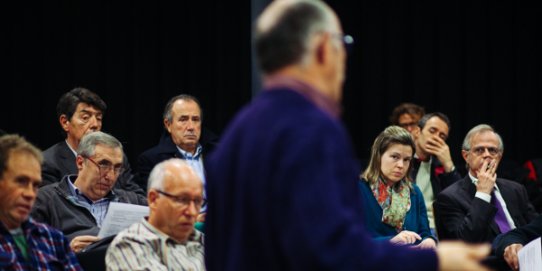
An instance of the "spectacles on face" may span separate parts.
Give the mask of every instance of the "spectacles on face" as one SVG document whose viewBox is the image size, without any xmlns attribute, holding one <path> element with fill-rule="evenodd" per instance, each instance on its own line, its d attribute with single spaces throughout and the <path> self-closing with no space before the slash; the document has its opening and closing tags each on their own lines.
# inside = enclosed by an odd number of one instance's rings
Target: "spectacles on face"
<svg viewBox="0 0 542 271">
<path fill-rule="evenodd" d="M 197 210 L 201 209 L 202 206 L 204 202 L 205 201 L 201 198 L 195 198 L 193 199 L 189 197 L 185 196 L 176 196 L 160 190 L 156 189 L 155 189 L 158 193 L 163 195 L 167 197 L 177 203 L 183 208 L 189 207 L 191 202 L 193 202 L 196 209 Z"/>
<path fill-rule="evenodd" d="M 484 154 L 486 151 L 487 150 L 490 155 L 493 156 L 500 154 L 500 149 L 495 147 L 487 147 L 479 146 L 481 147 L 477 147 L 470 150 L 471 151 L 475 154 L 479 156 Z"/>
<path fill-rule="evenodd" d="M 82 156 L 86 159 L 90 161 L 99 168 L 100 175 L 105 174 L 113 170 L 114 174 L 117 176 L 123 173 L 125 169 L 122 165 L 115 166 L 111 163 L 110 162 L 105 160 L 98 163 L 89 157 L 85 156 Z"/>
</svg>

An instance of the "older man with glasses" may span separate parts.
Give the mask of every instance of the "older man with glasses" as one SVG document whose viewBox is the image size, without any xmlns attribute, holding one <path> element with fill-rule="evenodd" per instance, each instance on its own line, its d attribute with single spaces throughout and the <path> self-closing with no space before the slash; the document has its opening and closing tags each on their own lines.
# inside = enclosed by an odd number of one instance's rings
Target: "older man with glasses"
<svg viewBox="0 0 542 271">
<path fill-rule="evenodd" d="M 496 171 L 503 154 L 504 149 L 501 137 L 490 125 L 480 124 L 471 129 L 467 134 L 463 142 L 462 155 L 467 164 L 468 174 L 465 178 L 451 185 L 437 196 L 434 206 L 437 230 L 440 239 L 460 239 L 470 242 L 492 242 L 497 235 L 526 224 L 533 220 L 537 215 L 533 207 L 529 202 L 526 189 L 518 183 L 496 177 Z"/>
<path fill-rule="evenodd" d="M 202 233 L 194 229 L 194 224 L 203 202 L 203 185 L 198 176 L 186 162 L 177 158 L 172 158 L 156 165 L 151 172 L 148 183 L 149 216 L 138 223 L 134 224 L 117 235 L 111 244 L 106 255 L 107 270 L 205 270 L 204 257 L 203 237 Z"/>
<path fill-rule="evenodd" d="M 78 175 L 67 175 L 59 182 L 44 187 L 40 189 L 35 205 L 32 211 L 32 217 L 37 221 L 46 223 L 62 231 L 70 241 L 70 246 L 75 252 L 79 252 L 98 239 L 97 235 L 107 212 L 110 202 L 119 202 L 143 205 L 147 205 L 146 198 L 131 191 L 119 190 L 114 187 L 117 180 L 124 170 L 122 144 L 114 137 L 102 132 L 93 132 L 84 136 L 78 146 L 76 161 Z"/>
</svg>

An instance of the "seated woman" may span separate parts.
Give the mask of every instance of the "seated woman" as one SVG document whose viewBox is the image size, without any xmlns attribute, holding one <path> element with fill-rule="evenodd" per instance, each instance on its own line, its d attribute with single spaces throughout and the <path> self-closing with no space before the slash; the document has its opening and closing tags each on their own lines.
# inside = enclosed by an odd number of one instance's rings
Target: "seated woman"
<svg viewBox="0 0 542 271">
<path fill-rule="evenodd" d="M 375 239 L 388 240 L 394 244 L 411 245 L 418 248 L 436 248 L 436 238 L 431 235 L 423 196 L 417 185 L 412 182 L 408 173 L 411 167 L 415 146 L 413 139 L 408 131 L 398 126 L 388 126 L 374 141 L 368 166 L 361 176 L 359 187 L 362 193 L 364 208 L 365 226 Z"/>
</svg>

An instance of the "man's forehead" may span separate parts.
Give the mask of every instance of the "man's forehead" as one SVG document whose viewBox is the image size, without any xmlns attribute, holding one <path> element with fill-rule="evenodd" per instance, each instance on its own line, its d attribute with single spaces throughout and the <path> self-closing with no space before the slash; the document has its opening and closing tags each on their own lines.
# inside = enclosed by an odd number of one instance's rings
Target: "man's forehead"
<svg viewBox="0 0 542 271">
<path fill-rule="evenodd" d="M 115 147 L 110 147 L 105 145 L 99 144 L 95 146 L 94 153 L 94 157 L 97 158 L 103 158 L 118 159 L 118 158 L 122 159 L 123 158 L 123 154 L 121 148 Z"/>
<path fill-rule="evenodd" d="M 103 112 L 96 107 L 83 102 L 79 102 L 76 108 L 77 113 L 82 111 L 95 114 L 103 114 Z"/>
</svg>

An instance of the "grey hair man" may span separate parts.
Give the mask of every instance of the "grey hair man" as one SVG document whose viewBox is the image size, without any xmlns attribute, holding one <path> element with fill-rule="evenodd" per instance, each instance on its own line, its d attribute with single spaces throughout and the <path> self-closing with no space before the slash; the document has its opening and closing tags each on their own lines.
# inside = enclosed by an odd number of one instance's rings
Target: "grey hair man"
<svg viewBox="0 0 542 271">
<path fill-rule="evenodd" d="M 133 192 L 114 188 L 118 178 L 124 170 L 122 145 L 114 136 L 101 132 L 92 132 L 84 136 L 78 146 L 76 161 L 78 175 L 67 175 L 59 182 L 41 188 L 36 203 L 32 212 L 32 217 L 39 221 L 46 223 L 63 231 L 70 241 L 70 246 L 75 252 L 79 252 L 98 239 L 97 235 L 107 212 L 110 202 L 121 202 L 142 205 L 147 205 L 146 198 Z"/>
</svg>

